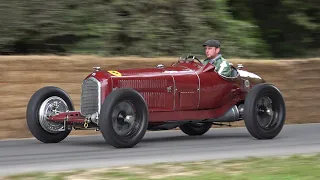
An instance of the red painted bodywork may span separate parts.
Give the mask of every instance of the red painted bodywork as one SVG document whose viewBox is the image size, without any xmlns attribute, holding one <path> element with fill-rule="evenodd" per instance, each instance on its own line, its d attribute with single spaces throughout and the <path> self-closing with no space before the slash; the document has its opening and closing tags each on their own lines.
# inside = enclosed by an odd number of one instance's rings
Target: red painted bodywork
<svg viewBox="0 0 320 180">
<path fill-rule="evenodd" d="M 210 63 L 205 66 L 195 62 L 177 62 L 171 66 L 160 68 L 125 69 L 116 71 L 122 75 L 118 76 L 103 70 L 92 73 L 85 78 L 94 77 L 101 83 L 101 105 L 106 97 L 114 88 L 132 88 L 141 93 L 147 103 L 149 110 L 149 122 L 154 123 L 171 121 L 190 120 L 199 120 L 223 116 L 233 106 L 244 101 L 246 94 L 250 88 L 256 84 L 264 82 L 264 80 L 255 74 L 242 70 L 240 76 L 233 78 L 223 78 L 214 71 L 214 68 Z M 50 120 L 62 121 L 66 113 L 54 117 Z M 244 84 L 245 79 L 250 81 L 250 86 L 245 88 Z M 68 120 L 80 121 L 78 116 L 74 116 Z"/>
</svg>

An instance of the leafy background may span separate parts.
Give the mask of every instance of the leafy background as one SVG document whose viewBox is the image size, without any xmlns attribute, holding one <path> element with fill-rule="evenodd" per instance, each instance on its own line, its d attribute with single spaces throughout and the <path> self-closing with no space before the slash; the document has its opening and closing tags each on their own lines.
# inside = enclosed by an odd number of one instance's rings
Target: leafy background
<svg viewBox="0 0 320 180">
<path fill-rule="evenodd" d="M 274 58 L 311 57 L 319 56 L 320 34 L 320 2 L 316 0 L 225 0 L 153 0 L 137 0 L 133 1 L 121 0 L 88 0 L 84 1 L 70 0 L 57 0 L 53 1 L 35 0 L 24 1 L 20 0 L 0 1 L 0 54 L 4 55 L 21 54 L 93 54 L 105 56 L 125 56 L 129 55 L 148 56 L 179 56 L 186 53 L 203 54 L 202 44 L 205 40 L 213 38 L 219 39 L 222 43 L 222 53 L 228 58 L 238 57 L 245 58 L 259 58 L 263 57 Z"/>
</svg>

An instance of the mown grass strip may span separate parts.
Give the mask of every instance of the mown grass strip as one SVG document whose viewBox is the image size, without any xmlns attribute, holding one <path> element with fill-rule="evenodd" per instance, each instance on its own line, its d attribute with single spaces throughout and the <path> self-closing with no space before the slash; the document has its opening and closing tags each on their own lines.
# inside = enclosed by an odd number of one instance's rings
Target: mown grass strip
<svg viewBox="0 0 320 180">
<path fill-rule="evenodd" d="M 252 157 L 244 159 L 238 159 L 218 161 L 219 160 L 209 161 L 174 163 L 158 163 L 150 165 L 143 165 L 127 166 L 104 169 L 95 169 L 71 171 L 63 172 L 33 173 L 10 176 L 4 177 L 5 180 L 31 180 L 35 179 L 58 180 L 90 180 L 95 179 L 130 180 L 150 180 L 154 179 L 161 180 L 210 180 L 224 180 L 228 179 L 237 180 L 291 180 L 297 179 L 302 180 L 320 180 L 320 152 L 319 154 L 307 155 L 296 155 L 285 157 L 268 157 L 262 158 Z"/>
</svg>

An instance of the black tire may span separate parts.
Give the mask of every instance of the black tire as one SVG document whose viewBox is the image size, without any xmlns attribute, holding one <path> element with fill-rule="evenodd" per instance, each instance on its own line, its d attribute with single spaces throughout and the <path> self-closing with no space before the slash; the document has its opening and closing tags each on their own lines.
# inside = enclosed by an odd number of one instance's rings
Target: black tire
<svg viewBox="0 0 320 180">
<path fill-rule="evenodd" d="M 179 127 L 181 131 L 190 136 L 197 136 L 205 134 L 212 126 L 212 123 L 188 123 L 184 124 L 180 126 Z"/>
<path fill-rule="evenodd" d="M 109 94 L 105 100 L 101 108 L 100 113 L 99 124 L 100 130 L 103 136 L 107 143 L 117 148 L 131 148 L 135 146 L 142 139 L 145 134 L 147 130 L 149 118 L 149 114 L 147 105 L 143 97 L 136 91 L 132 89 L 116 89 Z M 123 130 L 129 132 L 122 134 L 119 129 L 113 126 L 119 126 L 120 127 L 131 126 L 130 128 Z M 131 116 L 135 118 L 132 121 L 128 120 L 128 122 L 125 121 L 126 117 Z M 123 102 L 123 108 L 121 105 Z M 119 107 L 116 106 L 119 105 Z"/>
<path fill-rule="evenodd" d="M 258 139 L 271 139 L 275 137 L 279 134 L 283 127 L 285 121 L 286 115 L 286 109 L 284 99 L 279 89 L 271 84 L 263 83 L 256 85 L 249 91 L 245 100 L 244 107 L 244 119 L 245 125 L 250 134 L 254 137 Z M 272 103 L 270 105 L 270 99 Z M 272 109 L 272 111 L 269 110 Z"/>
<path fill-rule="evenodd" d="M 61 98 L 63 103 L 59 108 L 68 109 L 66 110 L 73 111 L 74 107 L 72 103 L 71 99 L 67 93 L 61 89 L 53 86 L 49 86 L 40 89 L 33 94 L 27 106 L 26 116 L 27 120 L 27 125 L 30 131 L 35 138 L 44 143 L 57 143 L 65 139 L 70 133 L 71 129 L 64 131 L 57 131 L 53 132 L 45 128 L 41 122 L 48 123 L 41 120 L 42 116 L 39 115 L 41 108 L 40 110 L 41 105 L 49 99 L 54 98 Z M 56 126 L 59 127 L 63 125 L 59 124 L 51 123 L 52 127 Z M 53 102 L 55 99 L 52 99 Z"/>
</svg>

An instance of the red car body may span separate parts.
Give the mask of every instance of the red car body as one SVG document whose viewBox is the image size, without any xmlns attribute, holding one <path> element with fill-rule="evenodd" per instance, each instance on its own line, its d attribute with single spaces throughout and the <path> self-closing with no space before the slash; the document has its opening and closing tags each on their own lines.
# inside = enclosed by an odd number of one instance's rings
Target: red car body
<svg viewBox="0 0 320 180">
<path fill-rule="evenodd" d="M 244 102 L 247 92 L 256 84 L 265 82 L 262 78 L 254 74 L 241 69 L 237 69 L 232 66 L 234 73 L 234 77 L 223 77 L 214 71 L 214 67 L 210 64 L 203 66 L 195 62 L 183 61 L 168 67 L 115 70 L 109 70 L 103 71 L 99 69 L 87 76 L 84 81 L 94 78 L 100 85 L 101 90 L 100 97 L 100 107 L 104 100 L 114 89 L 121 88 L 132 88 L 139 92 L 144 98 L 148 106 L 149 114 L 149 123 L 164 123 L 170 121 L 200 120 L 221 117 L 235 105 L 239 105 Z M 52 120 L 58 120 L 62 121 L 65 117 L 65 114 L 55 117 L 51 117 Z M 224 120 L 228 122 L 239 120 L 237 119 Z M 85 107 L 81 106 L 81 110 L 85 111 Z M 80 115 L 82 113 L 80 112 L 72 112 Z M 73 119 L 69 119 L 70 124 Z"/>
<path fill-rule="evenodd" d="M 285 118 L 285 106 L 283 98 L 278 88 L 271 84 L 265 83 L 264 79 L 253 73 L 244 70 L 242 65 L 236 67 L 232 66 L 232 77 L 224 77 L 217 73 L 214 66 L 210 63 L 203 65 L 200 61 L 190 60 L 186 58 L 166 67 L 162 65 L 150 68 L 112 70 L 102 70 L 98 67 L 84 79 L 82 86 L 80 110 L 74 110 L 70 97 L 62 89 L 55 87 L 45 87 L 37 91 L 30 99 L 27 110 L 27 120 L 29 129 L 36 138 L 43 142 L 58 142 L 66 138 L 72 129 L 89 129 L 93 128 L 101 131 L 106 141 L 116 147 L 132 147 L 140 141 L 147 130 L 166 130 L 178 127 L 188 135 L 201 135 L 208 131 L 213 124 L 223 125 L 223 122 L 232 122 L 244 119 L 247 128 L 252 135 L 259 139 L 269 139 L 278 135 L 282 128 Z"/>
</svg>

